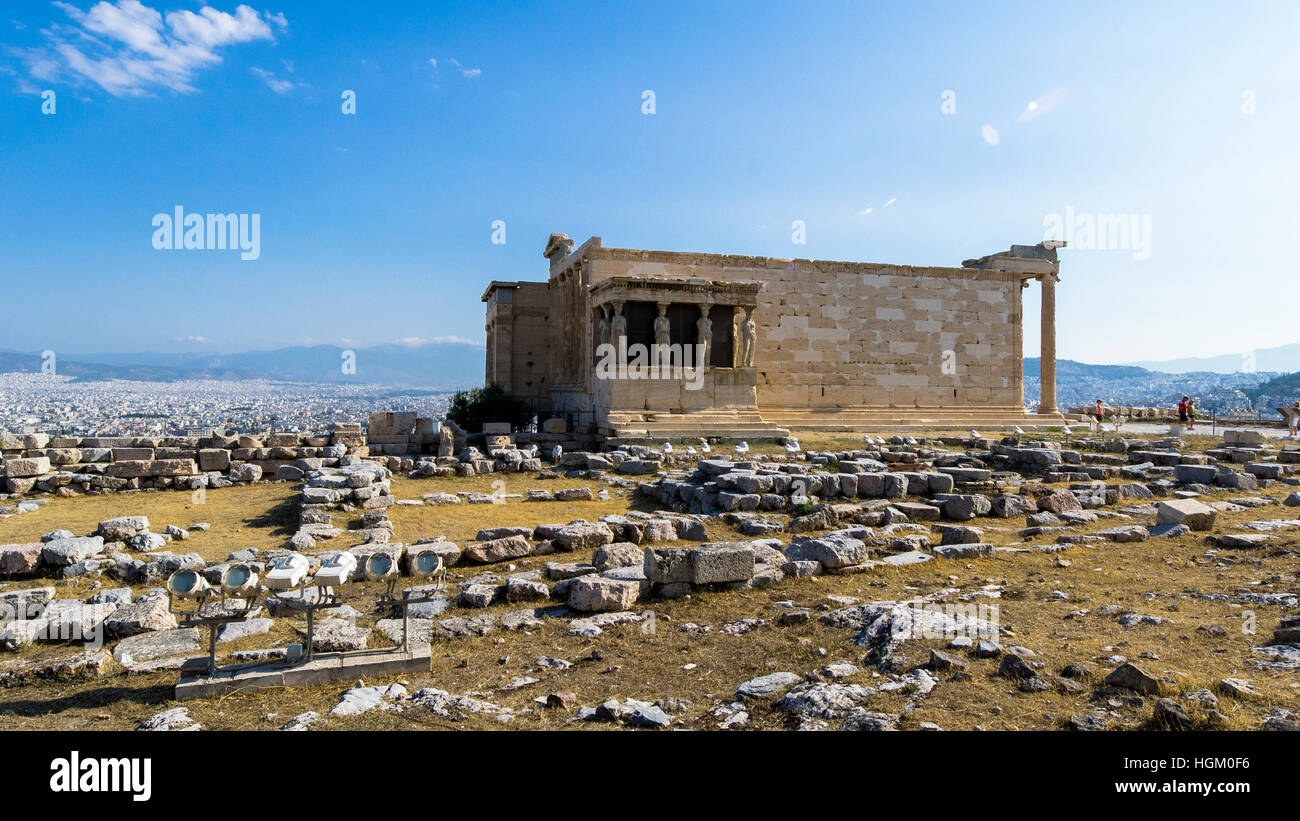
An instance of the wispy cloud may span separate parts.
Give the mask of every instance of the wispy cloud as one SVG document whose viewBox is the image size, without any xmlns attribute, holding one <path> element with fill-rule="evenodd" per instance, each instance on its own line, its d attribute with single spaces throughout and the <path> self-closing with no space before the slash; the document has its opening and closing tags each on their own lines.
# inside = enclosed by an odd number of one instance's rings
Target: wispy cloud
<svg viewBox="0 0 1300 821">
<path fill-rule="evenodd" d="M 290 80 L 278 77 L 273 73 L 254 66 L 251 70 L 253 74 L 261 78 L 272 91 L 278 94 L 285 94 L 294 88 L 295 84 Z"/>
<path fill-rule="evenodd" d="M 471 68 L 464 66 L 452 57 L 449 61 L 452 66 L 456 68 L 461 75 L 468 78 L 475 78 L 481 76 L 482 72 L 481 68 Z"/>
<path fill-rule="evenodd" d="M 161 12 L 136 0 L 100 1 L 85 11 L 74 5 L 57 0 L 54 4 L 68 16 L 72 24 L 56 23 L 41 31 L 47 37 L 47 45 L 18 52 L 32 77 L 41 80 L 66 80 L 76 84 L 93 83 L 116 97 L 143 96 L 163 87 L 179 93 L 193 93 L 197 72 L 222 62 L 216 51 L 235 44 L 274 39 L 273 28 L 283 30 L 289 25 L 283 14 L 257 11 L 246 5 L 238 5 L 232 14 L 205 5 L 197 12 L 186 10 Z"/>
<path fill-rule="evenodd" d="M 454 58 L 449 58 L 445 61 L 458 73 L 465 78 L 476 78 L 481 76 L 483 72 L 481 68 L 473 68 L 466 66 Z M 428 58 L 428 63 L 437 73 L 439 66 L 439 60 L 436 58 Z"/>
<path fill-rule="evenodd" d="M 418 337 L 405 337 L 394 340 L 394 344 L 406 347 L 418 347 L 429 344 L 461 344 L 477 346 L 483 346 L 483 342 L 452 335 L 428 338 Z"/>
</svg>

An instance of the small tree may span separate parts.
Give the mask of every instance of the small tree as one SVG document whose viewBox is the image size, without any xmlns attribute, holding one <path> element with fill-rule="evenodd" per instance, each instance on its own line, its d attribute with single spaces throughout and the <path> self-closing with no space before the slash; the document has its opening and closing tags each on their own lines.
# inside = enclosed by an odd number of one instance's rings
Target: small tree
<svg viewBox="0 0 1300 821">
<path fill-rule="evenodd" d="M 468 432 L 480 432 L 484 422 L 509 422 L 513 431 L 526 426 L 533 413 L 526 402 L 509 395 L 501 385 L 495 383 L 483 388 L 456 392 L 450 402 L 447 417 Z"/>
</svg>

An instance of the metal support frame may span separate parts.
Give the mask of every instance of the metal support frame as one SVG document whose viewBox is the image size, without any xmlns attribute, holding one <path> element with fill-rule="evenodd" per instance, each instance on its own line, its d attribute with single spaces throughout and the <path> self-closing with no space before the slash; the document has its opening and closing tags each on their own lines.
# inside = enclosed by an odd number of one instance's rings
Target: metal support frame
<svg viewBox="0 0 1300 821">
<path fill-rule="evenodd" d="M 242 600 L 246 606 L 235 612 L 225 611 L 224 602 L 232 598 L 210 590 L 193 611 L 177 609 L 175 597 L 169 592 L 169 609 L 187 627 L 207 627 L 209 632 L 206 674 L 211 676 L 217 672 L 216 655 L 217 633 L 221 625 L 245 620 L 255 607 L 260 594 Z M 328 587 L 316 586 L 316 601 L 307 601 L 307 586 L 305 580 L 298 586 L 299 598 L 278 598 L 287 609 L 306 614 L 307 625 L 302 654 L 298 659 L 284 661 L 288 666 L 310 663 L 314 655 L 315 611 L 337 608 L 351 601 L 358 601 L 364 594 L 355 594 L 354 581 L 349 580 L 347 594 L 341 594 Z M 390 647 L 353 651 L 342 651 L 337 655 L 344 656 L 397 651 L 410 653 L 409 605 L 434 602 L 445 588 L 445 582 L 434 584 L 435 590 L 433 594 L 414 596 L 408 588 L 398 598 L 396 590 L 400 575 L 387 580 L 384 592 L 377 594 L 376 607 L 400 608 L 403 627 L 401 643 Z M 223 609 L 221 615 L 204 612 L 215 603 Z"/>
<path fill-rule="evenodd" d="M 217 670 L 216 657 L 217 631 L 220 627 L 226 624 L 245 620 L 255 607 L 258 598 L 257 594 L 249 598 L 236 598 L 227 596 L 223 593 L 217 594 L 211 590 L 200 600 L 195 610 L 191 611 L 177 609 L 176 597 L 168 590 L 169 612 L 180 617 L 183 627 L 208 628 L 208 651 L 206 669 L 207 674 L 211 675 Z M 244 601 L 244 608 L 235 612 L 226 611 L 224 605 L 227 600 Z M 221 608 L 222 614 L 205 614 L 204 610 L 214 603 Z"/>
</svg>

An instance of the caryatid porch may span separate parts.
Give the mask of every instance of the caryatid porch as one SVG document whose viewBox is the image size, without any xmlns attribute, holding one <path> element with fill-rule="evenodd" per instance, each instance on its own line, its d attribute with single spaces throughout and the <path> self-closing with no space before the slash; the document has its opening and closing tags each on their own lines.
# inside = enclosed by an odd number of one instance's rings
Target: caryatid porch
<svg viewBox="0 0 1300 821">
<path fill-rule="evenodd" d="M 725 426 L 728 430 L 747 429 L 754 435 L 781 435 L 781 429 L 762 421 L 757 405 L 757 325 L 753 317 L 762 283 L 757 281 L 726 281 L 685 278 L 613 276 L 588 288 L 592 327 L 591 390 L 598 424 L 620 428 L 635 427 L 638 422 L 653 423 L 657 429 L 680 421 L 682 431 L 706 436 L 714 426 Z M 610 363 L 627 367 L 612 372 Z"/>
</svg>

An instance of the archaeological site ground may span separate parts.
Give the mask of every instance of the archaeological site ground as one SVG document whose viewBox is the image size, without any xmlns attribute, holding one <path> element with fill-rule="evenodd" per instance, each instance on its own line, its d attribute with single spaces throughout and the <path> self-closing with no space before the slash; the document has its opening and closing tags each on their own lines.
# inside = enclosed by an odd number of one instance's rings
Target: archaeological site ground
<svg viewBox="0 0 1300 821">
<path fill-rule="evenodd" d="M 448 456 L 300 456 L 269 477 L 204 488 L 191 476 L 165 489 L 84 492 L 87 476 L 56 472 L 58 493 L 27 495 L 0 524 L 0 563 L 6 575 L 0 726 L 12 729 L 134 729 L 143 725 L 219 729 L 555 729 L 593 731 L 621 728 L 970 730 L 1271 729 L 1293 726 L 1300 650 L 1295 619 L 1300 449 L 1237 433 L 1152 441 L 1059 432 L 994 438 L 920 431 L 903 435 L 812 434 L 797 453 L 777 444 L 752 446 L 743 457 L 721 440 L 706 454 L 635 446 L 541 457 L 502 434 Z M 407 615 L 406 628 L 428 653 L 417 668 L 278 686 L 191 697 L 177 684 L 203 678 L 208 632 L 171 613 L 165 583 L 178 570 L 195 570 L 216 589 L 233 565 L 260 573 L 294 549 L 318 565 L 342 551 L 409 562 L 427 545 L 447 564 L 437 579 L 399 578 L 399 585 L 433 593 Z M 306 618 L 292 606 L 299 588 L 261 597 L 251 613 L 216 628 L 219 666 L 271 664 L 304 643 Z M 392 606 L 376 606 L 383 582 L 365 581 L 317 616 L 312 638 L 318 653 L 374 650 L 399 644 L 404 624 Z M 409 433 L 379 435 L 419 441 L 414 418 L 377 413 L 367 427 L 395 426 Z M 93 630 L 103 635 L 103 648 L 82 647 Z"/>
</svg>

